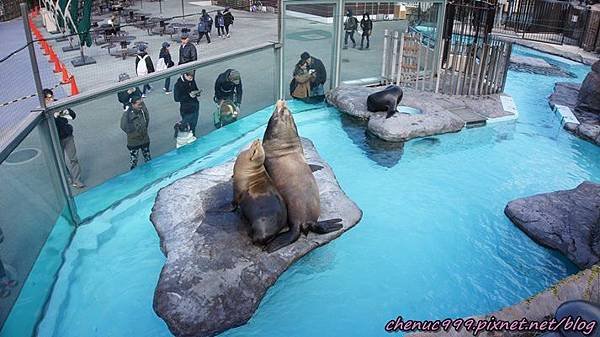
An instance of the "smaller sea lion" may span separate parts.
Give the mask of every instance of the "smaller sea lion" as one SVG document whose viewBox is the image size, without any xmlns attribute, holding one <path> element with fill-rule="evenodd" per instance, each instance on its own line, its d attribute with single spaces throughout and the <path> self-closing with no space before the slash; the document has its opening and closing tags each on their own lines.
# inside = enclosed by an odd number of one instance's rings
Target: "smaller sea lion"
<svg viewBox="0 0 600 337">
<path fill-rule="evenodd" d="M 403 97 L 403 93 L 402 89 L 398 86 L 394 85 L 390 85 L 383 90 L 372 94 L 368 96 L 367 101 L 367 107 L 368 111 L 373 112 L 379 112 L 383 111 L 387 112 L 386 118 L 390 118 L 393 114 L 397 112 L 397 107 L 402 99 Z"/>
<path fill-rule="evenodd" d="M 233 205 L 239 207 L 243 216 L 250 225 L 250 235 L 254 244 L 268 244 L 287 224 L 287 209 L 284 200 L 275 187 L 264 166 L 265 153 L 260 140 L 255 140 L 248 149 L 239 154 L 234 165 L 233 181 L 234 197 Z"/>
</svg>

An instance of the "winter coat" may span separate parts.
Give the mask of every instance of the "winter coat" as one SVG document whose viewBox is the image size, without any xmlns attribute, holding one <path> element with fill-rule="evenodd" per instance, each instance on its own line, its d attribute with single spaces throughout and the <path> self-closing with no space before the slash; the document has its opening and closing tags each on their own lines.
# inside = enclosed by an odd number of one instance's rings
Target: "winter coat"
<svg viewBox="0 0 600 337">
<path fill-rule="evenodd" d="M 57 117 L 55 117 L 55 122 L 59 136 L 59 139 L 62 140 L 72 136 L 73 132 L 73 128 L 69 123 L 67 118 L 65 118 L 63 114 L 62 114 Z M 70 109 L 66 109 L 66 110 L 62 112 L 65 113 L 70 116 L 71 119 L 75 119 L 76 115 L 74 111 Z"/>
<path fill-rule="evenodd" d="M 174 87 L 174 100 L 180 103 L 180 113 L 183 115 L 187 114 L 196 113 L 199 111 L 199 103 L 198 98 L 189 96 L 190 92 L 198 90 L 195 80 L 190 81 L 184 80 L 183 74 L 177 81 Z"/>
<path fill-rule="evenodd" d="M 347 31 L 356 31 L 358 26 L 358 20 L 354 17 L 348 17 L 348 18 L 344 23 L 344 30 Z"/>
<path fill-rule="evenodd" d="M 222 14 L 217 14 L 215 17 L 215 27 L 224 27 L 225 23 L 224 15 Z"/>
<path fill-rule="evenodd" d="M 130 94 L 127 90 L 119 92 L 117 94 L 119 102 L 123 103 L 123 108 L 125 109 L 131 102 L 134 98 L 141 98 L 142 94 L 141 90 L 137 87 L 135 87 L 135 91 Z"/>
<path fill-rule="evenodd" d="M 372 30 L 373 25 L 372 20 L 368 19 L 369 20 L 362 19 L 360 23 L 361 28 L 363 31 L 364 32 L 368 32 Z"/>
<path fill-rule="evenodd" d="M 231 12 L 227 11 L 223 13 L 224 19 L 224 25 L 227 26 L 232 25 L 234 21 L 234 18 Z"/>
<path fill-rule="evenodd" d="M 207 14 L 203 16 L 202 16 L 198 24 L 198 32 L 201 33 L 206 33 L 211 31 L 213 22 L 212 18 Z"/>
<path fill-rule="evenodd" d="M 144 56 L 148 55 L 145 60 L 148 73 L 151 73 L 155 71 L 153 63 L 149 55 L 145 52 L 139 52 L 137 55 L 135 62 L 136 72 L 137 70 L 138 64 L 140 60 L 141 60 L 145 57 Z"/>
<path fill-rule="evenodd" d="M 163 58 L 167 68 L 174 66 L 174 62 L 172 60 L 171 54 L 167 48 L 161 48 L 159 55 L 159 59 L 162 58 Z"/>
<path fill-rule="evenodd" d="M 188 42 L 187 44 L 183 45 L 180 46 L 179 53 L 179 65 L 198 60 L 197 59 L 197 53 L 196 48 L 193 44 Z"/>
<path fill-rule="evenodd" d="M 240 105 L 242 100 L 242 84 L 241 80 L 237 85 L 229 80 L 229 75 L 233 69 L 228 69 L 219 75 L 215 82 L 214 91 L 215 92 L 214 101 L 218 102 L 226 99 L 234 101 L 236 105 Z"/>
<path fill-rule="evenodd" d="M 311 94 L 311 80 L 314 79 L 314 75 L 310 74 L 308 70 L 304 70 L 300 68 L 297 68 L 294 73 L 295 89 L 291 92 L 291 96 L 295 98 L 308 98 Z"/>
<path fill-rule="evenodd" d="M 327 74 L 326 69 L 323 63 L 320 59 L 316 58 L 313 56 L 312 58 L 311 56 L 312 62 L 309 67 L 309 69 L 314 69 L 315 71 L 315 75 L 316 77 L 313 83 L 313 85 L 318 85 L 323 84 L 326 82 L 327 78 Z"/>
<path fill-rule="evenodd" d="M 123 113 L 121 120 L 121 128 L 127 135 L 127 147 L 130 149 L 138 148 L 150 142 L 148 133 L 149 115 L 146 109 L 135 110 L 130 104 Z"/>
</svg>

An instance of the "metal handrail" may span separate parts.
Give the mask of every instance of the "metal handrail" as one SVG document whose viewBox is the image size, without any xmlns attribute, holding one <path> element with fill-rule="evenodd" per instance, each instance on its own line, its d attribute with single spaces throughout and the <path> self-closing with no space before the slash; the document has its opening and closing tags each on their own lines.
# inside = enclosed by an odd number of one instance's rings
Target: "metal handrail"
<svg viewBox="0 0 600 337">
<path fill-rule="evenodd" d="M 129 88 L 160 80 L 172 76 L 178 76 L 183 73 L 195 70 L 204 66 L 212 65 L 226 60 L 240 57 L 271 48 L 275 50 L 281 48 L 281 44 L 276 42 L 267 42 L 255 46 L 236 50 L 224 53 L 220 55 L 207 57 L 203 59 L 172 67 L 164 70 L 151 73 L 142 77 L 137 77 L 105 86 L 101 88 L 87 91 L 78 95 L 66 98 L 55 102 L 46 108 L 49 112 L 64 109 L 73 105 L 89 101 L 111 94 L 126 90 Z"/>
</svg>

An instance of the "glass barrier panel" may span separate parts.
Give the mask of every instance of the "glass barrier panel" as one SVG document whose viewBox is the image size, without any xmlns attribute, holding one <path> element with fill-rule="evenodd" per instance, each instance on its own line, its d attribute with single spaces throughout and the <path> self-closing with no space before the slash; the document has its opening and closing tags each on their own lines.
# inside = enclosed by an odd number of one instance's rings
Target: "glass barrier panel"
<svg viewBox="0 0 600 337">
<path fill-rule="evenodd" d="M 284 51 L 283 84 L 286 97 L 292 97 L 311 100 L 322 100 L 324 93 L 331 89 L 331 80 L 334 64 L 334 20 L 336 4 L 289 4 L 285 6 L 284 28 Z"/>
<path fill-rule="evenodd" d="M 400 40 L 395 44 L 394 38 L 396 31 L 400 37 L 405 32 L 421 33 L 423 46 L 419 55 L 413 58 L 420 58 L 423 63 L 419 63 L 422 72 L 427 63 L 430 70 L 431 68 L 437 28 L 438 3 L 426 2 L 386 3 L 346 2 L 344 22 L 344 30 L 341 34 L 342 42 L 340 79 L 344 85 L 359 85 L 380 83 L 385 52 L 389 57 L 395 45 L 398 53 L 401 45 Z M 388 56 L 387 66 L 392 67 Z M 404 50 L 411 50 L 410 46 L 405 46 Z M 426 57 L 426 53 L 431 53 L 431 57 Z M 385 31 L 389 33 L 385 38 Z"/>
<path fill-rule="evenodd" d="M 76 118 L 70 121 L 74 135 L 84 188 L 73 187 L 79 215 L 84 219 L 96 214 L 129 195 L 142 189 L 149 184 L 206 155 L 216 147 L 239 134 L 236 122 L 274 103 L 276 92 L 276 74 L 275 49 L 266 48 L 241 56 L 237 56 L 208 65 L 200 66 L 189 72 L 189 76 L 179 73 L 170 77 L 168 84 L 166 76 L 151 82 L 143 94 L 145 85 L 134 86 L 125 90 L 104 95 L 98 98 L 67 107 L 76 113 Z M 218 105 L 215 99 L 215 84 L 219 78 L 219 100 L 224 104 Z M 205 137 L 217 128 L 219 136 Z M 68 109 L 57 113 L 68 114 Z M 88 192 L 96 186 L 92 194 Z"/>
<path fill-rule="evenodd" d="M 0 187 L 0 262 L 0 321 L 2 325 L 0 336 L 29 336 L 33 334 L 33 329 L 42 312 L 45 300 L 49 294 L 56 274 L 61 262 L 61 254 L 67 244 L 73 230 L 66 206 L 66 200 L 61 190 L 59 177 L 49 141 L 49 132 L 46 121 L 42 121 L 7 158 L 0 166 L 0 176 L 2 180 Z"/>
</svg>

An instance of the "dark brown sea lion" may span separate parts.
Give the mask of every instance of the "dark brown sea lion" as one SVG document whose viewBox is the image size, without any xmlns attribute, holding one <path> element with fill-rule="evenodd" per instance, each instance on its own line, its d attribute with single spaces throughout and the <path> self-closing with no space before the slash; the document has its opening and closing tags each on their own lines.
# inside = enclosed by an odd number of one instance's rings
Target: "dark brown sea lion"
<svg viewBox="0 0 600 337">
<path fill-rule="evenodd" d="M 287 226 L 287 212 L 285 202 L 275 187 L 272 181 L 264 167 L 265 153 L 260 140 L 255 140 L 248 149 L 239 154 L 234 165 L 233 176 L 234 198 L 233 204 L 238 207 L 250 225 L 250 233 L 253 243 L 258 244 L 266 244 L 278 234 L 281 230 Z"/>
<path fill-rule="evenodd" d="M 383 90 L 372 94 L 368 96 L 367 101 L 367 107 L 368 111 L 373 112 L 378 112 L 383 111 L 387 112 L 386 118 L 390 118 L 393 114 L 397 112 L 397 107 L 402 99 L 403 95 L 402 89 L 398 86 L 394 85 L 390 85 Z"/>
<path fill-rule="evenodd" d="M 328 233 L 342 228 L 341 219 L 334 219 L 318 222 L 320 214 L 320 203 L 318 186 L 310 168 L 306 162 L 297 129 L 292 115 L 284 101 L 279 100 L 269 122 L 263 138 L 263 145 L 265 153 L 265 161 L 264 165 L 275 186 L 285 201 L 287 207 L 289 231 L 283 233 L 276 237 L 267 247 L 267 251 L 271 252 L 277 250 L 294 242 L 299 238 L 301 232 L 307 234 L 309 230 L 321 234 Z"/>
</svg>

